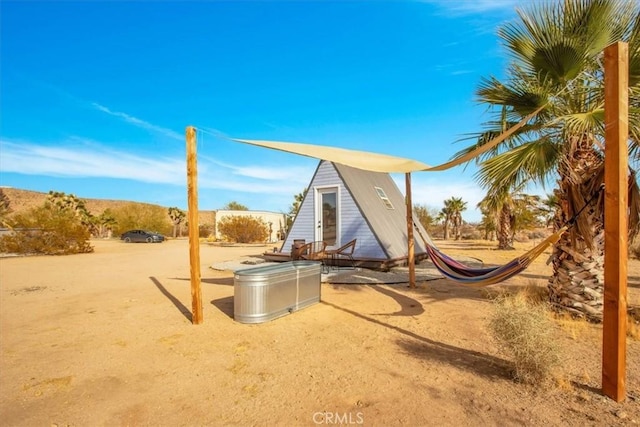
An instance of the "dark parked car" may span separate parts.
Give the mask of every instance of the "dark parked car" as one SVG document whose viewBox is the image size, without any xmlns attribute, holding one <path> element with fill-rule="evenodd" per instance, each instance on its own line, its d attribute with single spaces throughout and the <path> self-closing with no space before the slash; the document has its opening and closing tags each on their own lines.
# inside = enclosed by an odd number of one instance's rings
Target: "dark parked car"
<svg viewBox="0 0 640 427">
<path fill-rule="evenodd" d="M 157 243 L 162 242 L 166 239 L 163 235 L 154 232 L 142 230 L 131 230 L 126 232 L 121 235 L 121 240 L 123 240 L 127 243 L 134 242 L 138 242 Z"/>
</svg>

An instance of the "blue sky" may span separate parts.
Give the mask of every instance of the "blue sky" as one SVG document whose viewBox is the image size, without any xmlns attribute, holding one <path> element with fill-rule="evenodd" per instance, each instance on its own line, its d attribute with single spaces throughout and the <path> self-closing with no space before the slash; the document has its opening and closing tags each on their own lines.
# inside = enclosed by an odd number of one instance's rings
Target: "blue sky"
<svg viewBox="0 0 640 427">
<path fill-rule="evenodd" d="M 469 142 L 456 142 L 468 133 L 477 132 L 488 117 L 486 108 L 475 101 L 475 91 L 482 76 L 502 76 L 508 59 L 495 33 L 499 24 L 516 19 L 515 7 L 531 4 L 523 0 L 437 0 L 429 1 L 380 1 L 326 2 L 300 1 L 222 2 L 210 1 L 0 2 L 0 185 L 39 191 L 63 191 L 80 197 L 131 200 L 187 208 L 184 128 L 190 124 L 198 128 L 199 209 L 217 209 L 234 200 L 256 210 L 288 211 L 295 195 L 307 186 L 318 164 L 317 160 L 231 142 L 226 137 L 288 141 L 343 147 L 412 158 L 433 165 L 446 161 Z M 475 222 L 481 217 L 474 208 L 484 193 L 473 181 L 474 166 L 442 172 L 412 174 L 413 203 L 440 209 L 445 198 L 460 197 L 469 204 L 464 219 Z M 404 175 L 393 176 L 404 193 Z"/>
</svg>

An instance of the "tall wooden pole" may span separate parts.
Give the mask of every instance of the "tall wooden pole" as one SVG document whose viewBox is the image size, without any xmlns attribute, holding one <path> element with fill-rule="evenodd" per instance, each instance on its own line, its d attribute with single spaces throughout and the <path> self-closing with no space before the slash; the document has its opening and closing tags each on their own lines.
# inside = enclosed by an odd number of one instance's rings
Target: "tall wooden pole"
<svg viewBox="0 0 640 427">
<path fill-rule="evenodd" d="M 201 324 L 203 320 L 203 313 L 201 289 L 201 277 L 199 247 L 199 219 L 198 204 L 197 179 L 196 129 L 189 125 L 186 129 L 187 173 L 188 207 L 188 222 L 190 253 L 190 268 L 191 284 L 192 306 L 192 324 Z"/>
<path fill-rule="evenodd" d="M 602 390 L 605 395 L 618 402 L 625 400 L 626 354 L 627 291 L 628 203 L 628 155 L 627 151 L 628 129 L 628 44 L 619 42 L 604 49 L 605 115 L 605 234 L 603 332 L 602 373 Z"/>
<path fill-rule="evenodd" d="M 409 282 L 411 288 L 416 288 L 415 262 L 414 237 L 413 228 L 413 210 L 412 205 L 411 182 L 411 173 L 405 173 L 406 195 L 406 207 L 407 229 L 408 251 Z"/>
</svg>

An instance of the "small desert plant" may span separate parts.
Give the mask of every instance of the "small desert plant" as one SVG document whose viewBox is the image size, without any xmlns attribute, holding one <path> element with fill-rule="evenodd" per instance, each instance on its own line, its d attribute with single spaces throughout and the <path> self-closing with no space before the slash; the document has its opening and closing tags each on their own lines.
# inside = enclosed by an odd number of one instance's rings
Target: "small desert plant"
<svg viewBox="0 0 640 427">
<path fill-rule="evenodd" d="M 200 224 L 199 227 L 199 237 L 202 238 L 209 238 L 213 233 L 213 226 L 205 224 Z"/>
<path fill-rule="evenodd" d="M 553 335 L 554 327 L 545 304 L 534 302 L 528 297 L 526 291 L 512 295 L 503 294 L 494 300 L 495 309 L 489 323 L 490 330 L 499 347 L 512 358 L 514 365 L 514 379 L 529 384 L 542 385 L 552 378 L 555 370 L 560 364 L 559 348 Z"/>
<path fill-rule="evenodd" d="M 266 223 L 261 219 L 246 215 L 240 216 L 227 216 L 222 218 L 218 223 L 218 229 L 220 233 L 226 241 L 240 243 L 262 243 L 266 241 L 269 229 Z"/>
</svg>

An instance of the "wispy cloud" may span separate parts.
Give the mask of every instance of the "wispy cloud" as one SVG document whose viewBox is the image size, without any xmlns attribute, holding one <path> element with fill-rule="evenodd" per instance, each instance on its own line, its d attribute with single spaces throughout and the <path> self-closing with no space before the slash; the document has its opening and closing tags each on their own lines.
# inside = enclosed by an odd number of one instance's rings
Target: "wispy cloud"
<svg viewBox="0 0 640 427">
<path fill-rule="evenodd" d="M 498 11 L 502 10 L 511 11 L 517 7 L 524 6 L 532 2 L 525 0 L 441 0 L 420 0 L 422 2 L 436 5 L 442 9 L 461 15 L 479 14 L 492 11 Z"/>
<path fill-rule="evenodd" d="M 2 139 L 0 143 L 2 155 L 0 159 L 0 171 L 7 173 L 60 177 L 125 179 L 149 183 L 180 186 L 186 185 L 186 166 L 184 158 L 141 156 L 111 149 L 92 141 L 75 137 L 54 147 L 25 141 Z M 307 183 L 308 170 L 301 174 L 299 170 L 289 170 L 279 167 L 269 168 L 262 166 L 235 166 L 200 158 L 198 164 L 198 182 L 200 188 L 228 190 L 250 193 L 277 194 L 289 195 L 298 193 Z"/>
<path fill-rule="evenodd" d="M 102 105 L 95 102 L 91 104 L 95 109 L 120 119 L 137 127 L 161 134 L 173 139 L 184 141 L 184 136 L 170 129 L 159 126 L 153 124 L 125 113 L 113 111 Z"/>
<path fill-rule="evenodd" d="M 309 167 L 289 167 L 285 168 L 277 167 L 251 166 L 237 166 L 215 160 L 207 156 L 200 155 L 199 158 L 212 165 L 216 165 L 237 176 L 252 178 L 271 181 L 282 181 L 297 180 L 299 176 L 303 176 L 309 173 Z"/>
</svg>

